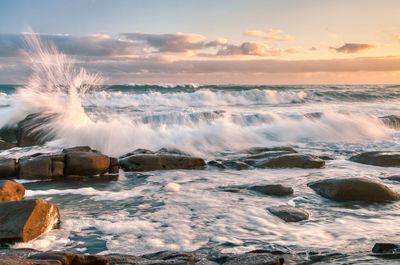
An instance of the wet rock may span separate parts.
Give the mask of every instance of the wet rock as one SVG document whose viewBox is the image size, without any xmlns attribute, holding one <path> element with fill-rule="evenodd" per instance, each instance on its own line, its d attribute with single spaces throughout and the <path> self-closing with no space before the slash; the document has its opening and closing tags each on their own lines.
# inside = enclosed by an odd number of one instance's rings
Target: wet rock
<svg viewBox="0 0 400 265">
<path fill-rule="evenodd" d="M 389 116 L 380 117 L 380 118 L 385 125 L 396 130 L 399 130 L 400 128 L 400 116 L 392 115 L 387 115 Z"/>
<path fill-rule="evenodd" d="M 87 176 L 101 174 L 108 172 L 110 165 L 110 159 L 109 157 L 98 152 L 73 151 L 64 152 L 66 156 L 65 161 L 65 165 L 64 174 L 73 175 L 85 175 Z"/>
<path fill-rule="evenodd" d="M 274 151 L 285 151 L 291 153 L 297 153 L 297 152 L 294 148 L 286 146 L 281 146 L 283 147 L 275 147 L 271 148 L 265 147 L 257 147 L 251 148 L 246 150 L 246 153 L 251 154 L 257 154 Z"/>
<path fill-rule="evenodd" d="M 119 173 L 119 166 L 118 159 L 113 157 L 110 157 L 110 164 L 108 173 L 115 174 Z"/>
<path fill-rule="evenodd" d="M 221 163 L 221 162 L 213 160 L 214 161 L 211 161 L 207 162 L 207 166 L 214 167 L 221 169 L 226 169 L 226 166 Z"/>
<path fill-rule="evenodd" d="M 286 222 L 297 222 L 305 220 L 308 220 L 309 216 L 309 214 L 307 211 L 293 207 L 287 206 L 279 206 L 275 207 L 271 207 L 266 209 L 272 214 L 280 218 Z"/>
<path fill-rule="evenodd" d="M 24 197 L 25 193 L 25 189 L 23 185 L 13 181 L 9 180 L 0 180 L 0 202 L 11 201 L 15 201 L 20 200 Z"/>
<path fill-rule="evenodd" d="M 17 144 L 15 143 L 6 142 L 2 140 L 0 140 L 0 150 L 7 150 L 13 148 L 17 146 Z"/>
<path fill-rule="evenodd" d="M 140 257 L 136 256 L 116 254 L 107 255 L 110 261 L 110 264 L 125 264 L 146 265 L 190 265 L 197 264 L 201 259 L 191 253 L 180 252 L 168 251 L 162 251 L 156 253 L 144 255 Z"/>
<path fill-rule="evenodd" d="M 330 156 L 326 155 L 322 155 L 317 157 L 319 157 L 319 158 L 326 161 L 330 160 L 334 160 L 334 158 Z"/>
<path fill-rule="evenodd" d="M 373 255 L 376 256 L 393 259 L 397 259 L 400 258 L 400 245 L 391 243 L 376 243 L 373 248 L 372 251 Z"/>
<path fill-rule="evenodd" d="M 151 265 L 151 261 L 147 259 L 141 257 L 129 255 L 117 254 L 110 254 L 105 256 L 110 260 L 110 265 L 129 264 L 142 264 Z"/>
<path fill-rule="evenodd" d="M 121 157 L 119 163 L 120 167 L 127 171 L 145 171 L 160 170 L 183 169 L 201 169 L 205 167 L 205 162 L 203 159 L 179 154 L 160 152 L 162 153 L 151 153 L 151 151 L 146 150 L 142 151 L 142 149 L 139 151 L 137 150 Z"/>
<path fill-rule="evenodd" d="M 389 180 L 396 181 L 400 182 L 400 175 L 393 175 L 395 176 L 391 176 L 387 178 Z"/>
<path fill-rule="evenodd" d="M 18 162 L 19 166 L 18 174 L 18 178 L 25 179 L 30 179 L 34 180 L 39 179 L 52 179 L 63 176 L 64 172 L 64 162 L 62 161 L 64 156 L 63 154 L 54 154 L 56 155 L 48 154 L 36 154 L 34 155 L 20 158 Z"/>
<path fill-rule="evenodd" d="M 247 169 L 250 167 L 249 165 L 241 161 L 227 160 L 223 161 L 222 160 L 222 165 L 223 165 L 228 168 L 236 170 L 240 170 Z"/>
<path fill-rule="evenodd" d="M 0 157 L 0 179 L 4 178 L 8 178 L 15 177 L 16 175 L 16 159 Z"/>
<path fill-rule="evenodd" d="M 268 251 L 258 250 L 253 251 L 242 254 L 227 254 L 216 257 L 209 258 L 209 259 L 218 263 L 218 264 L 229 265 L 242 265 L 246 264 L 251 265 L 284 265 L 284 259 L 281 255 L 272 253 Z"/>
<path fill-rule="evenodd" d="M 317 157 L 312 155 L 290 154 L 285 154 L 274 157 L 255 163 L 255 167 L 262 168 L 323 168 L 325 165 L 325 161 Z"/>
<path fill-rule="evenodd" d="M 13 201 L 0 203 L 0 243 L 26 242 L 33 239 L 46 232 L 58 226 L 60 217 L 58 207 L 41 199 L 30 199 L 32 200 Z"/>
<path fill-rule="evenodd" d="M 16 144 L 17 142 L 18 128 L 16 127 L 4 127 L 0 129 L 0 138 L 4 141 L 10 143 L 12 143 Z"/>
<path fill-rule="evenodd" d="M 28 258 L 30 259 L 43 260 L 52 260 L 59 261 L 61 264 L 66 265 L 107 265 L 109 264 L 109 260 L 107 257 L 99 255 L 88 255 L 76 254 L 68 252 L 48 251 L 50 252 L 44 252 L 36 254 L 33 255 Z"/>
<path fill-rule="evenodd" d="M 324 197 L 334 200 L 339 201 L 353 201 L 376 202 L 396 201 L 396 200 L 400 199 L 400 195 L 390 189 L 386 186 L 382 184 L 366 178 L 350 178 L 346 179 L 328 179 L 312 182 L 307 185 L 314 190 L 319 194 Z"/>
<path fill-rule="evenodd" d="M 359 163 L 371 165 L 385 167 L 400 167 L 400 152 L 394 151 L 374 151 L 372 152 L 367 152 L 359 154 L 356 155 L 351 157 L 350 160 L 351 161 Z"/>
<path fill-rule="evenodd" d="M 285 196 L 293 194 L 293 189 L 290 187 L 284 186 L 280 184 L 272 184 L 268 185 L 260 185 L 252 186 L 248 187 L 248 189 L 262 194 L 268 195 L 281 196 Z"/>
<path fill-rule="evenodd" d="M 44 131 L 40 130 L 40 126 L 50 121 L 55 116 L 51 115 L 46 117 L 41 115 L 40 113 L 34 113 L 36 114 L 31 114 L 25 117 L 26 118 L 18 123 L 18 129 L 17 142 L 18 146 L 24 147 L 44 144 L 46 141 L 51 140 L 53 136 Z"/>
</svg>

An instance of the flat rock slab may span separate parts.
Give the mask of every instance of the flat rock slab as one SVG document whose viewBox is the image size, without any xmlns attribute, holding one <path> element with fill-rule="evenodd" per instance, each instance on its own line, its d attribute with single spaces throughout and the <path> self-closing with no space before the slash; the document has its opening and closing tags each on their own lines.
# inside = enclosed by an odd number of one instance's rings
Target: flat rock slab
<svg viewBox="0 0 400 265">
<path fill-rule="evenodd" d="M 25 189 L 23 185 L 13 181 L 9 180 L 0 180 L 0 202 L 13 201 L 21 200 L 24 197 L 25 193 Z"/>
<path fill-rule="evenodd" d="M 160 152 L 154 153 L 150 151 L 142 149 L 140 149 L 125 155 L 120 158 L 119 163 L 121 168 L 127 171 L 144 171 L 161 170 L 184 169 L 201 169 L 205 167 L 205 162 L 203 159 L 196 157 L 192 157 L 187 155 L 174 153 Z"/>
<path fill-rule="evenodd" d="M 267 185 L 260 185 L 252 186 L 248 187 L 248 189 L 259 193 L 267 195 L 280 196 L 285 196 L 293 194 L 293 188 L 279 184 L 271 184 Z"/>
<path fill-rule="evenodd" d="M 400 167 L 400 152 L 394 151 L 374 151 L 372 152 L 367 152 L 359 154 L 352 156 L 349 160 L 354 162 L 371 165 L 385 167 Z"/>
<path fill-rule="evenodd" d="M 310 219 L 309 218 L 309 214 L 307 211 L 293 207 L 287 206 L 279 206 L 275 207 L 270 207 L 266 209 L 272 214 L 280 218 L 286 222 L 297 222 Z"/>
<path fill-rule="evenodd" d="M 312 182 L 307 185 L 314 190 L 323 197 L 338 201 L 353 201 L 376 202 L 380 202 L 395 201 L 400 199 L 400 195 L 390 189 L 386 186 L 378 182 L 365 178 L 350 178 L 346 179 L 328 179 Z"/>
<path fill-rule="evenodd" d="M 13 201 L 0 203 L 0 242 L 3 243 L 26 242 L 33 239 L 46 232 L 58 226 L 60 217 L 58 208 L 56 205 L 48 203 L 41 199 L 30 199 L 32 200 Z"/>
</svg>

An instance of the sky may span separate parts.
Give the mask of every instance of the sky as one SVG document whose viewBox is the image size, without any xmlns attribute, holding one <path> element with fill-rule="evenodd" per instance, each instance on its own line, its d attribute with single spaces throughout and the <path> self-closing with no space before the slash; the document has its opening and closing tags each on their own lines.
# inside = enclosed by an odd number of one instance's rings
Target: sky
<svg viewBox="0 0 400 265">
<path fill-rule="evenodd" d="M 0 0 L 0 83 L 19 84 L 29 75 L 30 67 L 23 35 L 36 34 L 44 43 L 54 43 L 58 50 L 70 56 L 77 66 L 83 67 L 90 72 L 99 72 L 109 84 L 190 84 L 373 84 L 400 83 L 400 0 L 229 0 L 46 0 Z"/>
</svg>

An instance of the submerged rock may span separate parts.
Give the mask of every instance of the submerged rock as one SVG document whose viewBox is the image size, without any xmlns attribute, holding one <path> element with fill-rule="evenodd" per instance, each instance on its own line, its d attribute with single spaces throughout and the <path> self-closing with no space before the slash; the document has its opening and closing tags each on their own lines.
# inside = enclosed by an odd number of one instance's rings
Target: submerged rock
<svg viewBox="0 0 400 265">
<path fill-rule="evenodd" d="M 233 169 L 235 170 L 239 170 L 248 169 L 250 166 L 247 164 L 241 161 L 227 160 L 223 161 L 222 160 L 222 165 L 223 165 L 227 168 Z"/>
<path fill-rule="evenodd" d="M 373 248 L 372 251 L 373 255 L 388 258 L 400 258 L 400 245 L 391 243 L 376 243 Z"/>
<path fill-rule="evenodd" d="M 400 116 L 393 115 L 390 115 L 381 117 L 380 118 L 385 125 L 396 130 L 399 130 L 400 128 Z"/>
<path fill-rule="evenodd" d="M 262 194 L 269 195 L 280 196 L 284 196 L 293 194 L 293 188 L 279 184 L 271 184 L 267 185 L 260 185 L 252 186 L 248 187 L 248 189 Z"/>
<path fill-rule="evenodd" d="M 207 162 L 207 166 L 214 167 L 221 169 L 224 169 L 228 168 L 219 161 L 212 160 L 212 161 Z"/>
<path fill-rule="evenodd" d="M 229 265 L 268 265 L 284 265 L 284 260 L 283 256 L 264 250 L 255 250 L 242 254 L 228 254 L 220 255 L 216 257 L 209 257 L 208 259 L 213 261 L 218 264 Z"/>
<path fill-rule="evenodd" d="M 278 206 L 274 207 L 270 207 L 266 209 L 272 214 L 280 218 L 286 222 L 297 222 L 305 220 L 308 220 L 309 216 L 308 212 L 304 210 L 289 206 Z"/>
<path fill-rule="evenodd" d="M 349 160 L 354 162 L 371 165 L 385 167 L 400 167 L 400 152 L 394 151 L 374 151 L 372 152 L 367 152 L 359 154 L 352 156 Z"/>
<path fill-rule="evenodd" d="M 16 175 L 16 159 L 0 157 L 0 179 L 3 178 L 8 178 L 15 177 Z"/>
<path fill-rule="evenodd" d="M 25 193 L 25 189 L 23 185 L 13 181 L 9 180 L 0 180 L 0 202 L 11 201 L 15 201 L 20 200 L 24 197 Z"/>
<path fill-rule="evenodd" d="M 339 201 L 355 201 L 374 202 L 378 202 L 395 201 L 400 199 L 400 195 L 390 189 L 386 186 L 382 184 L 366 178 L 350 178 L 346 179 L 328 179 L 312 182 L 307 185 L 314 190 L 319 194 L 324 197 L 334 200 Z"/>
<path fill-rule="evenodd" d="M 30 199 L 32 200 L 13 201 L 0 203 L 0 218 L 1 222 L 0 227 L 0 242 L 3 243 L 26 242 L 33 239 L 46 232 L 58 226 L 60 217 L 58 208 L 56 205 L 48 203 L 41 199 Z"/>
<path fill-rule="evenodd" d="M 173 153 L 161 152 L 154 153 L 150 151 L 141 149 L 127 154 L 121 157 L 119 163 L 120 167 L 127 171 L 145 171 L 160 170 L 183 169 L 202 169 L 205 165 L 205 161 L 201 158 L 185 155 Z"/>
</svg>

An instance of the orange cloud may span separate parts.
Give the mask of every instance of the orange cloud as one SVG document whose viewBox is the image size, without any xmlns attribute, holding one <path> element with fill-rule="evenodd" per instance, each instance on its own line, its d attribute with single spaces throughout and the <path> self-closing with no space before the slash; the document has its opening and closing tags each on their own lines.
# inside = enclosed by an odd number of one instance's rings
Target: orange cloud
<svg viewBox="0 0 400 265">
<path fill-rule="evenodd" d="M 400 40 L 400 33 L 396 33 L 398 34 L 394 34 L 394 38 L 398 40 Z"/>
<path fill-rule="evenodd" d="M 242 33 L 246 36 L 255 37 L 259 37 L 264 39 L 267 41 L 278 41 L 291 42 L 295 41 L 293 37 L 289 35 L 282 35 L 283 31 L 278 29 L 274 29 L 274 30 L 263 31 L 259 30 L 249 30 Z"/>
</svg>

